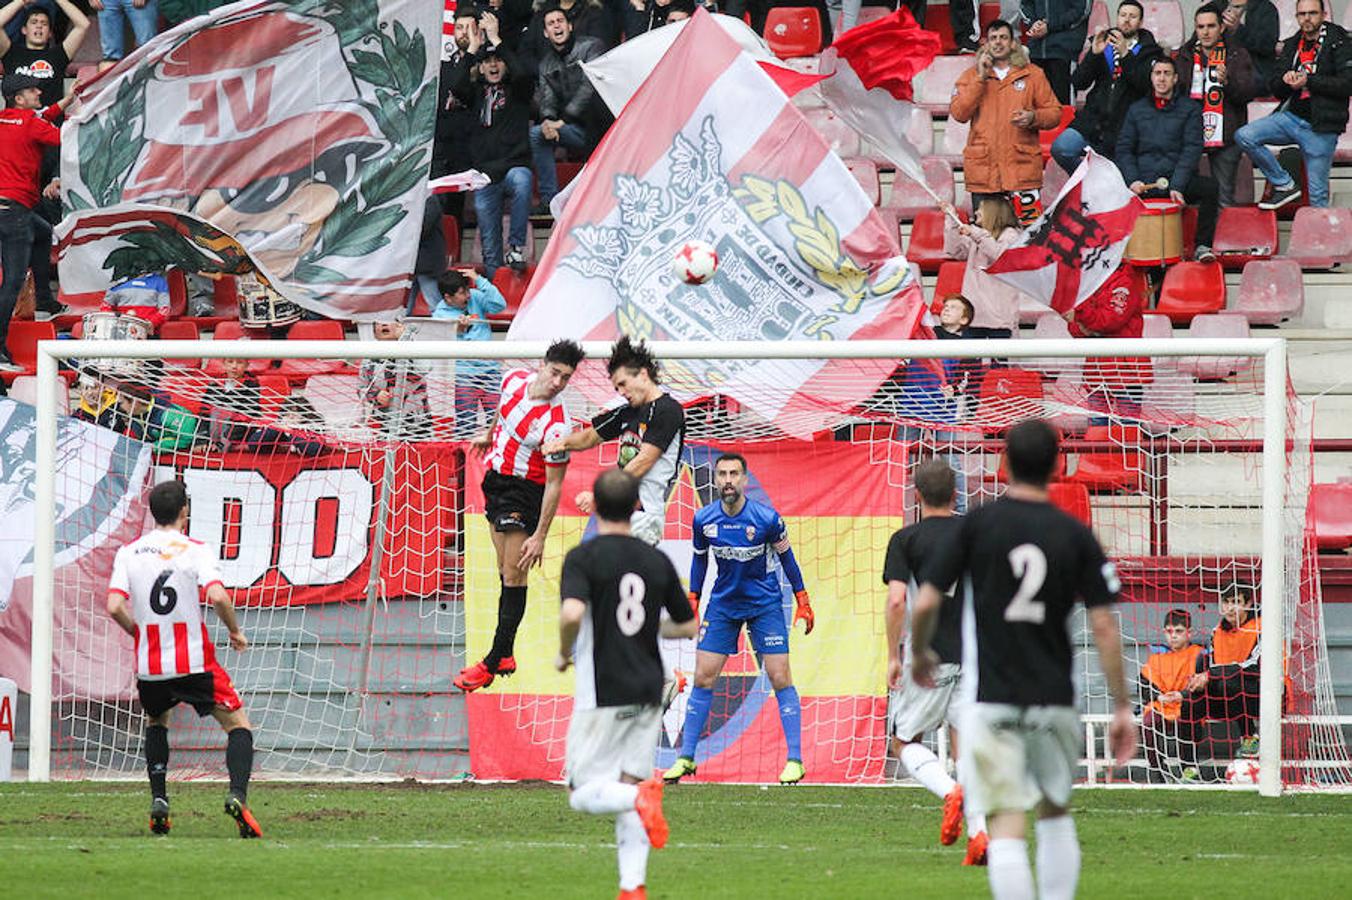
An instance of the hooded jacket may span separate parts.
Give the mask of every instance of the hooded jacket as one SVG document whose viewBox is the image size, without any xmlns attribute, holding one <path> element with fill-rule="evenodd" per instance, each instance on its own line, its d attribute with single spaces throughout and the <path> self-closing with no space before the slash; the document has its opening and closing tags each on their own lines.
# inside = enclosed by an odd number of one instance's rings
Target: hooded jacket
<svg viewBox="0 0 1352 900">
<path fill-rule="evenodd" d="M 1053 128 L 1059 123 L 1062 109 L 1042 70 L 1030 64 L 1025 49 L 1016 45 L 1009 59 L 1010 69 L 1003 80 L 992 76 L 984 80 L 978 77 L 975 66 L 962 74 L 957 81 L 950 106 L 950 116 L 957 121 L 972 124 L 964 150 L 964 178 L 967 191 L 974 193 L 994 193 L 1039 189 L 1042 183 L 1043 163 L 1037 131 Z M 1031 110 L 1034 114 L 1033 128 L 1023 128 L 1011 123 L 1011 115 L 1018 110 Z"/>
</svg>

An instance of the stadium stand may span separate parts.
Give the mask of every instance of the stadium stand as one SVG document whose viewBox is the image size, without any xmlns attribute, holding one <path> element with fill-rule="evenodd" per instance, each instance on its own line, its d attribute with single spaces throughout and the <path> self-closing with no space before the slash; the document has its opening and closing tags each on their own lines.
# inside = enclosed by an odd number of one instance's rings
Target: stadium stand
<svg viewBox="0 0 1352 900">
<path fill-rule="evenodd" d="M 1234 308 L 1235 312 L 1242 313 L 1251 325 L 1276 325 L 1301 316 L 1304 306 L 1304 286 L 1301 269 L 1297 261 L 1286 259 L 1251 261 L 1244 266 Z"/>
<path fill-rule="evenodd" d="M 1352 258 L 1352 210 L 1335 208 L 1320 208 L 1304 207 L 1296 211 L 1285 256 L 1296 261 L 1305 269 L 1329 269 Z"/>
<path fill-rule="evenodd" d="M 935 202 L 930 191 L 945 202 L 953 203 L 955 199 L 955 181 L 952 168 L 947 161 L 938 157 L 927 157 L 921 161 L 929 191 L 904 174 L 898 173 L 893 180 L 890 193 L 884 205 L 903 221 L 912 220 L 922 212 L 935 210 Z"/>
<path fill-rule="evenodd" d="M 1213 248 L 1223 267 L 1241 269 L 1249 262 L 1270 257 L 1277 253 L 1278 243 L 1277 217 L 1274 211 L 1259 210 L 1255 207 L 1237 206 L 1221 209 L 1219 213 Z"/>
<path fill-rule="evenodd" d="M 814 7 L 772 7 L 767 13 L 763 36 L 774 55 L 784 59 L 813 56 L 822 49 L 823 33 L 819 11 Z"/>
<path fill-rule="evenodd" d="M 1309 514 L 1313 524 L 1317 547 L 1321 551 L 1343 551 L 1352 546 L 1352 482 L 1314 484 L 1311 489 Z"/>
<path fill-rule="evenodd" d="M 1196 338 L 1246 338 L 1250 336 L 1249 322 L 1242 314 L 1217 312 L 1197 315 L 1190 320 L 1187 337 Z M 1191 375 L 1199 381 L 1220 380 L 1249 370 L 1253 365 L 1253 359 L 1245 357 L 1179 357 L 1178 368 L 1180 372 Z"/>
</svg>

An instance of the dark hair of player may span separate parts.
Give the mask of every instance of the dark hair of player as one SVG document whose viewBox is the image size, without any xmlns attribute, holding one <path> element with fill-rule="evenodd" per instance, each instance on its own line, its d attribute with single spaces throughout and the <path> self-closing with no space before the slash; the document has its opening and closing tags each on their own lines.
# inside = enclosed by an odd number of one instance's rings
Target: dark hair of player
<svg viewBox="0 0 1352 900">
<path fill-rule="evenodd" d="M 1203 14 L 1212 14 L 1216 16 L 1218 22 L 1222 20 L 1223 16 L 1223 9 L 1220 4 L 1213 2 L 1209 2 L 1199 6 L 1194 13 L 1194 21 Z"/>
<path fill-rule="evenodd" d="M 1144 11 L 1143 4 L 1137 0 L 1123 0 L 1118 7 L 1119 12 L 1124 6 L 1132 6 L 1137 8 L 1142 17 L 1144 17 Z"/>
<path fill-rule="evenodd" d="M 1009 21 L 997 18 L 988 23 L 985 30 L 986 34 L 989 35 L 993 32 L 999 30 L 1004 30 L 1009 34 L 1012 40 L 1014 35 L 1013 26 Z"/>
<path fill-rule="evenodd" d="M 472 287 L 471 282 L 462 272 L 450 268 L 436 279 L 439 293 L 446 295 L 453 295 L 465 288 Z"/>
<path fill-rule="evenodd" d="M 1168 612 L 1164 619 L 1164 626 L 1167 627 L 1178 625 L 1185 627 L 1191 627 L 1191 615 L 1187 610 L 1181 609 L 1173 609 Z"/>
<path fill-rule="evenodd" d="M 624 522 L 629 520 L 637 505 L 639 496 L 639 480 L 619 469 L 607 469 L 598 476 L 593 487 L 593 493 L 596 512 L 600 519 L 609 522 Z"/>
<path fill-rule="evenodd" d="M 1055 467 L 1059 452 L 1059 439 L 1056 429 L 1043 419 L 1028 419 L 1013 426 L 1007 433 L 1005 453 L 1011 478 L 1015 481 L 1034 486 L 1045 487 L 1049 480 Z"/>
<path fill-rule="evenodd" d="M 585 352 L 579 344 L 569 339 L 559 339 L 550 344 L 544 358 L 544 363 L 559 363 L 575 369 L 586 356 Z"/>
<path fill-rule="evenodd" d="M 149 505 L 153 518 L 158 525 L 165 526 L 174 524 L 188 503 L 188 499 L 185 487 L 181 481 L 174 480 L 159 483 L 152 488 L 149 495 Z"/>
<path fill-rule="evenodd" d="M 735 461 L 740 464 L 742 472 L 746 473 L 749 469 L 747 461 L 742 454 L 734 452 L 723 452 L 715 461 L 715 468 L 722 463 L 730 461 Z"/>
<path fill-rule="evenodd" d="M 658 365 L 642 338 L 635 343 L 626 335 L 622 335 L 613 346 L 607 365 L 607 374 L 613 376 L 618 369 L 646 370 L 653 383 L 659 383 Z"/>
<path fill-rule="evenodd" d="M 938 458 L 931 458 L 919 464 L 916 469 L 914 478 L 917 491 L 926 505 L 935 509 L 946 508 L 952 501 L 955 493 L 956 483 L 955 473 L 947 462 Z"/>
<path fill-rule="evenodd" d="M 1236 583 L 1232 583 L 1222 590 L 1221 595 L 1222 601 L 1227 600 L 1236 600 L 1246 607 L 1251 608 L 1254 606 L 1254 592 L 1252 588 Z"/>
</svg>

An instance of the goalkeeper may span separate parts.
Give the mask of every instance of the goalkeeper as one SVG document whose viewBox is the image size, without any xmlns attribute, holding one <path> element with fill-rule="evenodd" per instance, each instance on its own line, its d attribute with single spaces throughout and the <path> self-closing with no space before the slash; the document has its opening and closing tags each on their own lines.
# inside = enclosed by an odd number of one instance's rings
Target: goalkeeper
<svg viewBox="0 0 1352 900">
<path fill-rule="evenodd" d="M 804 620 L 807 634 L 813 630 L 814 616 L 782 517 L 771 506 L 746 498 L 748 475 L 746 459 L 738 453 L 724 453 L 715 462 L 714 485 L 721 499 L 697 511 L 693 521 L 693 555 L 690 580 L 690 601 L 696 613 L 710 553 L 718 560 L 717 575 L 699 634 L 693 692 L 688 702 L 680 755 L 663 777 L 670 783 L 696 773 L 695 751 L 712 703 L 712 688 L 729 655 L 737 651 L 739 634 L 744 623 L 774 690 L 787 745 L 787 762 L 779 777 L 781 785 L 803 780 L 800 700 L 792 683 L 788 654 L 788 634 L 779 575 L 781 566 L 798 602 L 792 621 Z"/>
</svg>

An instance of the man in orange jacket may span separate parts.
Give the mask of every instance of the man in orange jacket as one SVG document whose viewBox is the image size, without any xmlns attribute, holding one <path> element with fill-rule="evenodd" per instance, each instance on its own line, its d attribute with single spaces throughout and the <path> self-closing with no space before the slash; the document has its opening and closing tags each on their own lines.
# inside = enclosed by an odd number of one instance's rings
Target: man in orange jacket
<svg viewBox="0 0 1352 900">
<path fill-rule="evenodd" d="M 1187 685 L 1192 677 L 1206 670 L 1206 654 L 1204 648 L 1192 642 L 1190 613 L 1182 609 L 1173 609 L 1166 614 L 1163 627 L 1166 649 L 1151 655 L 1140 670 L 1139 683 L 1142 706 L 1142 741 L 1150 768 L 1154 772 L 1165 772 L 1165 757 L 1176 756 L 1187 766 L 1195 763 L 1195 748 L 1190 741 L 1179 741 L 1177 724 L 1182 710 Z M 1178 743 L 1174 753 L 1169 753 L 1170 745 Z"/>
</svg>

